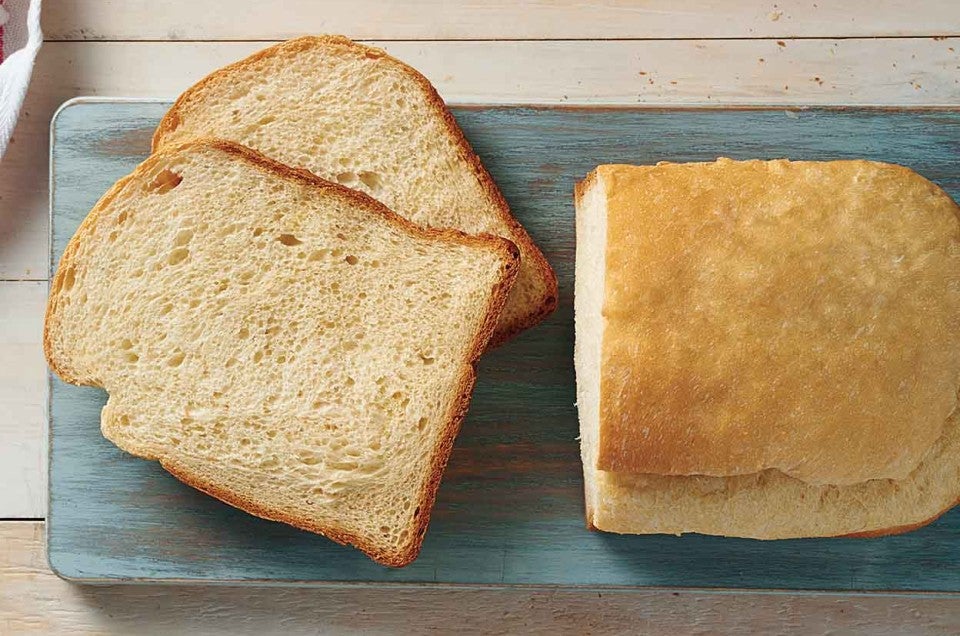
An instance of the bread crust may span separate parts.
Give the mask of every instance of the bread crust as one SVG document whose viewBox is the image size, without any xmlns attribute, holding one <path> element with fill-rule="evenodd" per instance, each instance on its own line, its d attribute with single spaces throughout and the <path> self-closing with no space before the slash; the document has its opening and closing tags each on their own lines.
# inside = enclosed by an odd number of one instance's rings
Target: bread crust
<svg viewBox="0 0 960 636">
<path fill-rule="evenodd" d="M 556 309 L 558 302 L 558 283 L 556 275 L 543 254 L 520 223 L 514 218 L 504 197 L 470 145 L 449 109 L 432 84 L 417 70 L 380 49 L 357 43 L 343 36 L 323 35 L 319 36 L 304 36 L 283 42 L 259 51 L 243 59 L 214 71 L 181 94 L 158 125 L 152 139 L 152 150 L 156 153 L 164 144 L 164 139 L 180 125 L 183 113 L 188 110 L 192 100 L 207 87 L 236 71 L 255 65 L 258 61 L 277 55 L 325 47 L 358 53 L 394 66 L 408 76 L 422 89 L 430 107 L 442 120 L 447 131 L 458 147 L 460 156 L 469 166 L 500 218 L 512 230 L 509 239 L 519 247 L 525 263 L 534 268 L 543 283 L 544 290 L 540 303 L 527 314 L 510 324 L 498 324 L 488 346 L 492 348 L 510 339 L 519 333 L 538 324 Z"/>
<path fill-rule="evenodd" d="M 575 206 L 579 208 L 582 204 L 582 199 L 591 188 L 594 187 L 598 177 L 598 167 L 588 173 L 582 180 L 577 182 L 574 187 L 574 194 Z"/>
<path fill-rule="evenodd" d="M 53 336 L 58 324 L 58 303 L 65 273 L 73 266 L 79 249 L 100 215 L 130 182 L 141 177 L 166 158 L 192 149 L 212 148 L 240 158 L 259 169 L 322 191 L 332 191 L 371 213 L 380 216 L 413 236 L 463 245 L 480 245 L 495 249 L 501 254 L 504 264 L 501 278 L 495 286 L 479 329 L 461 366 L 456 397 L 452 403 L 445 426 L 432 452 L 430 475 L 418 498 L 419 513 L 415 518 L 410 541 L 402 551 L 385 551 L 367 539 L 336 527 L 320 526 L 304 519 L 269 510 L 246 498 L 207 481 L 174 459 L 150 457 L 159 461 L 162 467 L 182 482 L 255 516 L 284 523 L 325 536 L 341 544 L 352 544 L 377 562 L 390 567 L 402 567 L 413 561 L 419 553 L 442 475 L 461 424 L 469 405 L 476 376 L 476 363 L 486 347 L 519 269 L 519 249 L 507 239 L 487 234 L 469 235 L 458 230 L 421 227 L 392 211 L 368 195 L 325 180 L 309 171 L 291 167 L 273 160 L 254 150 L 233 142 L 214 138 L 201 138 L 156 151 L 127 176 L 119 180 L 97 203 L 81 224 L 65 250 L 52 283 L 46 313 L 43 339 L 45 356 L 51 369 L 65 381 L 74 384 L 101 386 L 95 379 L 82 377 L 60 361 L 53 347 Z"/>
<path fill-rule="evenodd" d="M 944 422 L 955 407 L 960 378 L 958 264 L 960 260 L 960 209 L 939 187 L 904 167 L 860 160 L 824 162 L 736 161 L 722 159 L 712 163 L 604 166 L 597 169 L 609 205 L 605 313 L 598 468 L 609 472 L 722 476 L 755 473 L 772 467 L 811 484 L 848 485 L 879 478 L 904 479 L 941 433 Z M 640 231 L 645 225 L 659 228 L 657 233 Z M 910 324 L 911 341 L 901 339 Z"/>
</svg>

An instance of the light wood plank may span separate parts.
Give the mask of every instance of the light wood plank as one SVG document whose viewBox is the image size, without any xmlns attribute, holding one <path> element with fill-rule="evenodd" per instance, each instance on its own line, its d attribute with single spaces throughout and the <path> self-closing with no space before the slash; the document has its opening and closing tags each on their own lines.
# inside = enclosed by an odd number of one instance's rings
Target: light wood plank
<svg viewBox="0 0 960 636">
<path fill-rule="evenodd" d="M 811 40 L 512 42 L 372 42 L 425 73 L 449 103 L 632 104 L 927 104 L 952 104 L 960 100 L 960 39 L 874 39 Z M 48 107 L 74 95 L 101 94 L 171 98 L 210 71 L 269 45 L 261 42 L 182 43 L 103 43 L 48 43 L 43 50 L 30 96 L 36 100 L 28 111 L 45 126 L 47 112 L 35 112 L 38 105 Z"/>
<path fill-rule="evenodd" d="M 44 6 L 43 27 L 47 38 L 73 40 L 203 40 L 284 39 L 306 33 L 342 33 L 351 37 L 369 39 L 551 39 L 809 37 L 960 35 L 960 5 L 952 0 L 929 0 L 919 3 L 908 0 L 784 0 L 753 2 L 734 0 L 676 0 L 656 3 L 603 0 L 598 2 L 511 0 L 446 0 L 319 2 L 312 0 L 286 0 L 282 5 L 266 2 L 237 3 L 233 0 L 129 0 L 93 3 L 88 0 L 63 0 Z"/>
<path fill-rule="evenodd" d="M 88 633 L 108 634 L 147 633 L 274 633 L 280 626 L 285 634 L 344 633 L 444 633 L 454 625 L 459 633 L 590 633 L 594 634 L 761 633 L 794 634 L 828 633 L 913 634 L 954 634 L 960 632 L 960 599 L 947 597 L 730 594 L 683 591 L 621 591 L 603 592 L 517 589 L 497 590 L 364 589 L 336 590 L 291 588 L 150 586 L 80 587 L 53 576 L 46 565 L 42 522 L 0 522 L 0 632 L 13 634 Z"/>
<path fill-rule="evenodd" d="M 46 511 L 46 367 L 40 346 L 47 282 L 1 282 L 0 287 L 0 486 L 0 518 L 42 518 Z"/>
<path fill-rule="evenodd" d="M 422 70 L 450 102 L 464 103 L 677 104 L 948 104 L 960 101 L 960 46 L 957 39 L 853 39 L 849 40 L 641 41 L 578 42 L 395 42 L 383 44 L 391 52 Z M 75 95 L 110 95 L 171 98 L 210 71 L 267 45 L 256 42 L 212 43 L 47 43 L 41 52 L 25 111 L 0 172 L 0 279 L 44 278 L 46 268 L 47 148 L 48 122 L 57 105 Z"/>
</svg>

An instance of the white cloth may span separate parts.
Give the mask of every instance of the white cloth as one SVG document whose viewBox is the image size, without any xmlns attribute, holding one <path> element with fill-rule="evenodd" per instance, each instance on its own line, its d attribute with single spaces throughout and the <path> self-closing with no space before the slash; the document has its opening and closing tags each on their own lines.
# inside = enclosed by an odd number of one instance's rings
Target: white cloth
<svg viewBox="0 0 960 636">
<path fill-rule="evenodd" d="M 0 158 L 2 158 L 14 129 L 28 86 L 35 58 L 42 42 L 42 35 L 40 25 L 40 12 L 41 0 L 0 0 Z"/>
</svg>

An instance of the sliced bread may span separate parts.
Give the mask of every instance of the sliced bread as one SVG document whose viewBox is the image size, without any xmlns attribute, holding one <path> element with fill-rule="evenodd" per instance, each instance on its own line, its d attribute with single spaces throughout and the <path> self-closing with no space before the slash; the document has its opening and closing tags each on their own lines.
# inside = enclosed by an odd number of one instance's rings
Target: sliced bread
<svg viewBox="0 0 960 636">
<path fill-rule="evenodd" d="M 420 73 L 378 49 L 358 44 L 342 37 L 303 37 L 275 45 L 209 75 L 180 96 L 158 127 L 153 140 L 154 150 L 200 136 L 222 137 L 246 145 L 290 166 L 304 168 L 324 178 L 367 193 L 410 220 L 429 227 L 456 228 L 469 233 L 489 233 L 508 238 L 521 250 L 521 269 L 492 340 L 496 344 L 544 319 L 557 305 L 557 280 L 545 257 L 510 212 L 506 202 L 434 88 Z"/>
<path fill-rule="evenodd" d="M 181 480 L 243 510 L 352 544 L 380 563 L 401 567 L 417 557 L 438 485 L 475 380 L 474 363 L 488 342 L 520 263 L 516 248 L 503 238 L 421 228 L 396 215 L 370 197 L 275 162 L 247 148 L 226 141 L 200 140 L 157 152 L 116 185 L 94 207 L 65 250 L 52 284 L 43 341 L 50 367 L 67 382 L 103 387 L 111 395 L 102 413 L 102 433 L 123 450 L 156 461 Z"/>
</svg>

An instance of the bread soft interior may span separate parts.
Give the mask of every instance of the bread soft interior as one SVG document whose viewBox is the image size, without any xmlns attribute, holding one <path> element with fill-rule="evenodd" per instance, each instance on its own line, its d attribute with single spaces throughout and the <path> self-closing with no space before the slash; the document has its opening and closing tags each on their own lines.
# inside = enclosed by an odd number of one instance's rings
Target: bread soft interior
<svg viewBox="0 0 960 636">
<path fill-rule="evenodd" d="M 102 199 L 68 246 L 53 284 L 47 324 L 47 351 L 51 366 L 70 382 L 104 387 L 110 395 L 102 414 L 102 434 L 126 451 L 161 463 L 180 478 L 243 509 L 355 543 L 382 562 L 398 565 L 415 557 L 442 469 L 474 383 L 472 366 L 489 337 L 516 267 L 515 249 L 503 239 L 417 229 L 363 195 L 295 173 L 232 144 L 203 142 L 154 155 Z"/>
</svg>

